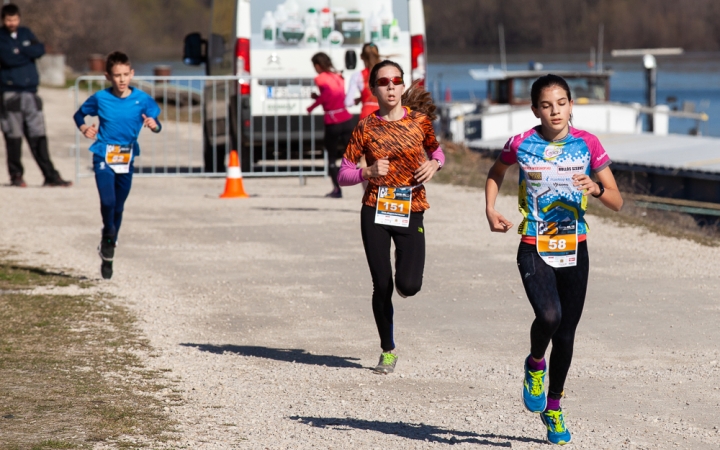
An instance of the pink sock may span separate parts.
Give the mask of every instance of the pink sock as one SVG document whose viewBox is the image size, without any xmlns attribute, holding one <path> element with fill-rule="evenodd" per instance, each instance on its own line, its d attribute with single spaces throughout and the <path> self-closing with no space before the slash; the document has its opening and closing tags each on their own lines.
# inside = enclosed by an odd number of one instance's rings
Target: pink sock
<svg viewBox="0 0 720 450">
<path fill-rule="evenodd" d="M 555 399 L 548 397 L 547 400 L 547 406 L 545 410 L 552 410 L 556 411 L 560 409 L 560 399 Z"/>
<path fill-rule="evenodd" d="M 533 356 L 529 356 L 527 360 L 527 364 L 529 369 L 533 371 L 544 370 L 545 370 L 546 366 L 546 362 L 544 358 L 539 362 L 537 362 L 531 357 Z"/>
</svg>

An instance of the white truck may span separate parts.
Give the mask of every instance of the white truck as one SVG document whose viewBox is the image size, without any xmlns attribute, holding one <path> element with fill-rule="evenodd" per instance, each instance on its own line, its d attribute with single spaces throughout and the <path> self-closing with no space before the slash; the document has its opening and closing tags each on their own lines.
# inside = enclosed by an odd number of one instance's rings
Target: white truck
<svg viewBox="0 0 720 450">
<path fill-rule="evenodd" d="M 426 64 L 425 21 L 422 0 L 213 0 L 209 39 L 203 39 L 199 33 L 192 33 L 185 38 L 184 63 L 191 65 L 205 64 L 207 75 L 232 75 L 241 77 L 239 83 L 217 83 L 206 85 L 205 99 L 215 99 L 213 105 L 206 100 L 204 129 L 205 141 L 205 172 L 223 172 L 225 155 L 228 146 L 240 150 L 243 172 L 251 172 L 258 161 L 275 157 L 275 153 L 289 150 L 295 155 L 311 146 L 322 151 L 323 123 L 321 107 L 316 109 L 311 120 L 305 109 L 312 103 L 311 94 L 315 89 L 312 80 L 316 75 L 311 59 L 314 54 L 321 51 L 327 53 L 348 84 L 353 73 L 364 68 L 359 56 L 365 42 L 375 42 L 381 56 L 398 62 L 405 70 L 407 83 L 425 78 Z M 357 116 L 361 108 L 357 105 L 349 111 Z"/>
</svg>

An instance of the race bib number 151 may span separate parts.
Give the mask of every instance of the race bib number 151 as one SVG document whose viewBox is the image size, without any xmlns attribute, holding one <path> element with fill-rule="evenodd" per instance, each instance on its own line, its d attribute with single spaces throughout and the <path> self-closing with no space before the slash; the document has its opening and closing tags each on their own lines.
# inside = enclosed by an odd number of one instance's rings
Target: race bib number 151
<svg viewBox="0 0 720 450">
<path fill-rule="evenodd" d="M 375 223 L 379 224 L 403 227 L 408 227 L 411 211 L 412 191 L 412 187 L 394 188 L 381 185 L 378 189 L 378 195 L 376 211 Z"/>
</svg>

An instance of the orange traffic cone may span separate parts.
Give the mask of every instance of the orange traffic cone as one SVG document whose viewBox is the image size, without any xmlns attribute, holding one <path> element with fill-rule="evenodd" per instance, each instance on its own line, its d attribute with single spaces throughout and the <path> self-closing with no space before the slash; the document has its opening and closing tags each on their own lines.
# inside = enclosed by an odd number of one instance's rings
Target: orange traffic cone
<svg viewBox="0 0 720 450">
<path fill-rule="evenodd" d="M 224 192 L 219 198 L 248 198 L 249 196 L 245 191 L 243 186 L 242 175 L 237 150 L 232 150 L 230 154 L 229 163 L 227 170 L 226 183 Z"/>
</svg>

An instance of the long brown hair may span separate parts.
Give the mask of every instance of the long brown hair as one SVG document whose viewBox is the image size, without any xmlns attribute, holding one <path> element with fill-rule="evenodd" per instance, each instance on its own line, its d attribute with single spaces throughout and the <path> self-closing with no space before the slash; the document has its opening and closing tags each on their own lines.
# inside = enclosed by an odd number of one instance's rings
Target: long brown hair
<svg viewBox="0 0 720 450">
<path fill-rule="evenodd" d="M 432 121 L 438 117 L 435 113 L 436 109 L 431 94 L 426 90 L 422 84 L 422 80 L 415 80 L 404 92 L 401 98 L 401 104 L 413 110 L 418 111 L 426 115 Z M 395 67 L 400 71 L 400 75 L 404 78 L 404 71 L 398 63 L 390 60 L 384 60 L 374 66 L 370 72 L 369 81 L 370 88 L 376 87 L 377 74 L 382 67 L 391 66 Z"/>
<path fill-rule="evenodd" d="M 363 45 L 360 57 L 363 61 L 368 69 L 372 70 L 375 65 L 381 62 L 378 47 L 373 43 L 367 43 Z"/>
<path fill-rule="evenodd" d="M 323 52 L 318 52 L 313 56 L 311 60 L 314 65 L 319 65 L 323 72 L 328 72 L 335 73 L 337 72 L 333 65 L 331 58 L 327 54 Z"/>
<path fill-rule="evenodd" d="M 423 80 L 415 80 L 410 87 L 406 89 L 401 98 L 402 105 L 416 111 L 422 112 L 424 114 L 428 117 L 430 121 L 434 121 L 438 117 L 435 113 L 436 109 L 431 94 L 423 86 Z"/>
</svg>

